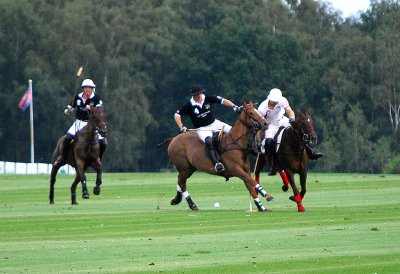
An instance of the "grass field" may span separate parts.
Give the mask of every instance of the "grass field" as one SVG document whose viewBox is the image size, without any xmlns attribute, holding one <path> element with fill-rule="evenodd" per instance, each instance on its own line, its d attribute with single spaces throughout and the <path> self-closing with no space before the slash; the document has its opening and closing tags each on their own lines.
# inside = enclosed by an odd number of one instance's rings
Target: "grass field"
<svg viewBox="0 0 400 274">
<path fill-rule="evenodd" d="M 199 173 L 193 175 L 188 184 L 189 192 L 200 210 L 196 212 L 189 211 L 185 200 L 178 206 L 169 205 L 176 191 L 176 173 L 137 173 L 133 174 L 104 174 L 103 193 L 88 200 L 78 199 L 79 205 L 70 206 L 70 186 L 74 177 L 67 175 L 59 175 L 56 187 L 54 206 L 48 203 L 48 175 L 28 176 L 0 175 L 0 273 L 236 273 L 400 273 L 400 176 L 389 175 L 339 174 L 309 174 L 308 192 L 304 200 L 306 212 L 298 214 L 296 204 L 288 199 L 289 193 L 282 192 L 280 178 L 263 176 L 263 185 L 276 199 L 271 202 L 262 201 L 272 211 L 267 213 L 249 212 L 249 195 L 243 183 L 235 177 L 226 183 L 223 178 Z M 88 174 L 90 190 L 94 185 L 94 174 Z M 217 209 L 213 207 L 214 202 L 219 202 L 221 206 Z"/>
</svg>

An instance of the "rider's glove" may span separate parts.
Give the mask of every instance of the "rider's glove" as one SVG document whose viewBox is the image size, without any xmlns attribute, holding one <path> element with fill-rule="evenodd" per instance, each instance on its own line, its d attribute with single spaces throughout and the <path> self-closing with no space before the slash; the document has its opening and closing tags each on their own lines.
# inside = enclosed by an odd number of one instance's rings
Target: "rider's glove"
<svg viewBox="0 0 400 274">
<path fill-rule="evenodd" d="M 289 117 L 289 122 L 292 127 L 294 122 L 295 122 L 295 118 L 293 117 L 292 117 L 290 119 Z"/>
<path fill-rule="evenodd" d="M 180 133 L 185 133 L 188 129 L 184 126 L 183 125 L 180 129 Z"/>
<path fill-rule="evenodd" d="M 235 105 L 233 105 L 233 108 L 232 106 L 234 112 L 239 114 L 241 111 L 241 107 L 239 107 Z"/>
<path fill-rule="evenodd" d="M 69 115 L 72 113 L 73 109 L 69 104 L 65 110 L 64 109 L 64 114 L 68 116 Z"/>
</svg>

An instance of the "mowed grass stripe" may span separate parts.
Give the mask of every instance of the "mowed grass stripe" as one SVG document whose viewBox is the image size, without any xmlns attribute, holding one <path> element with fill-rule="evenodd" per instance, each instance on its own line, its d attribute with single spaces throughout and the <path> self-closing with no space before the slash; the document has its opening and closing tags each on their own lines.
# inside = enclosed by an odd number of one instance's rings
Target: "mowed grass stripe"
<svg viewBox="0 0 400 274">
<path fill-rule="evenodd" d="M 248 213 L 249 201 L 248 193 L 241 181 L 235 178 L 225 183 L 223 178 L 202 174 L 195 174 L 188 182 L 189 191 L 200 208 L 199 212 L 188 211 L 186 201 L 174 208 L 168 203 L 175 194 L 176 184 L 176 173 L 141 174 L 105 174 L 102 194 L 87 201 L 78 198 L 79 206 L 70 206 L 69 191 L 73 176 L 62 175 L 56 186 L 56 205 L 48 205 L 48 176 L 5 176 L 0 178 L 0 273 L 130 273 L 134 272 L 153 273 L 316 273 L 394 273 L 399 269 L 400 237 L 399 190 L 397 186 L 400 176 L 391 175 L 337 174 L 310 174 L 307 194 L 304 203 L 307 211 L 303 214 L 296 212 L 296 204 L 288 200 L 289 193 L 280 191 L 281 183 L 278 177 L 263 177 L 264 185 L 275 197 L 275 201 L 264 204 L 273 211 L 266 213 Z M 89 174 L 89 186 L 93 187 L 94 174 Z M 222 205 L 218 210 L 212 207 L 216 200 Z"/>
</svg>

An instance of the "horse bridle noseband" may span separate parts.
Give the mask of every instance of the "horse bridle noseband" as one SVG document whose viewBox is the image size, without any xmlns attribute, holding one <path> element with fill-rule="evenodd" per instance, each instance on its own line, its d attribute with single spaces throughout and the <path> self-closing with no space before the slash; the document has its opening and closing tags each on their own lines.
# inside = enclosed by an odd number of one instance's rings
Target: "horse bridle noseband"
<svg viewBox="0 0 400 274">
<path fill-rule="evenodd" d="M 239 117 L 238 120 L 248 128 L 254 130 L 258 131 L 261 127 L 261 126 L 259 121 L 265 117 L 261 116 L 260 117 L 260 118 L 256 120 L 251 114 L 251 113 L 248 112 L 246 108 L 245 107 L 243 111 L 246 113 L 247 117 L 251 117 L 249 118 L 255 123 L 251 125 L 250 124 L 243 120 Z"/>
<path fill-rule="evenodd" d="M 301 135 L 300 142 L 301 142 L 305 145 L 309 143 L 310 140 L 309 135 L 310 134 L 305 133 L 305 132 L 301 123 L 299 121 L 298 124 L 299 129 L 294 129 L 296 128 L 292 127 L 295 132 L 297 132 L 300 137 Z M 306 116 L 301 118 L 298 120 L 306 119 L 310 119 L 312 118 L 308 115 Z M 316 134 L 315 132 L 311 132 L 311 134 Z"/>
<path fill-rule="evenodd" d="M 245 107 L 243 111 L 244 111 L 247 117 L 248 117 L 255 123 L 251 124 L 247 123 L 247 121 L 243 120 L 239 117 L 238 120 L 250 130 L 252 131 L 254 135 L 255 135 L 258 130 L 260 130 L 261 126 L 259 121 L 265 118 L 262 116 L 261 115 L 259 119 L 256 119 L 248 112 L 246 108 Z M 230 149 L 227 149 L 230 145 L 235 144 L 240 148 L 238 150 L 246 152 L 248 149 L 249 148 L 244 148 L 239 145 L 238 142 L 238 141 L 246 135 L 247 135 L 247 133 L 243 134 L 237 138 L 235 140 L 228 132 L 228 134 L 231 138 L 233 142 L 227 145 L 224 146 L 226 147 L 222 150 L 221 154 L 229 150 L 235 150 L 234 148 Z"/>
</svg>

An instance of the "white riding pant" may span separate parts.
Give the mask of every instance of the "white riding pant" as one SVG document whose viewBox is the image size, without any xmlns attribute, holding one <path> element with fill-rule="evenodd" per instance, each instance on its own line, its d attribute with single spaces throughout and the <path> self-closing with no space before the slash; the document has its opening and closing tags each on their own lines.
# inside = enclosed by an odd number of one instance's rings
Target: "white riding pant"
<svg viewBox="0 0 400 274">
<path fill-rule="evenodd" d="M 284 115 L 281 119 L 276 122 L 269 124 L 268 128 L 265 132 L 265 137 L 266 139 L 269 138 L 273 139 L 276 134 L 281 126 L 286 127 L 290 126 L 289 119 L 285 116 Z"/>
<path fill-rule="evenodd" d="M 213 133 L 219 131 L 223 128 L 225 133 L 229 133 L 229 132 L 232 127 L 229 125 L 216 119 L 213 123 L 207 126 L 201 127 L 197 129 L 197 133 L 200 139 L 201 139 L 204 143 L 206 138 L 213 135 Z"/>
<path fill-rule="evenodd" d="M 69 134 L 73 136 L 74 136 L 79 132 L 86 126 L 88 122 L 77 119 L 76 119 L 68 131 L 68 135 Z M 101 134 L 97 134 L 98 141 L 105 138 L 100 135 Z"/>
<path fill-rule="evenodd" d="M 268 125 L 268 129 L 265 132 L 265 137 L 263 141 L 261 143 L 261 152 L 264 153 L 265 153 L 265 142 L 267 138 L 273 139 L 281 126 L 285 127 L 285 128 L 290 126 L 289 119 L 285 116 L 284 115 L 281 119 Z"/>
</svg>

